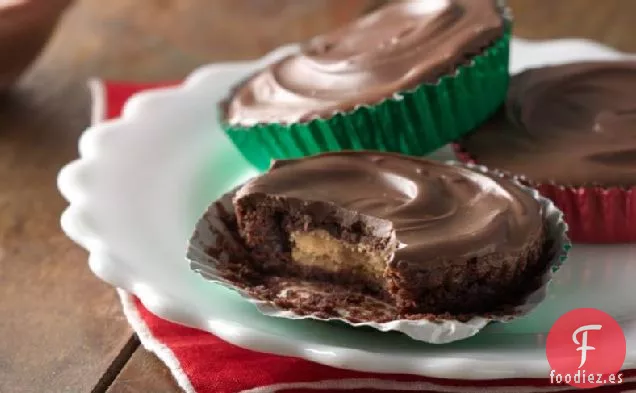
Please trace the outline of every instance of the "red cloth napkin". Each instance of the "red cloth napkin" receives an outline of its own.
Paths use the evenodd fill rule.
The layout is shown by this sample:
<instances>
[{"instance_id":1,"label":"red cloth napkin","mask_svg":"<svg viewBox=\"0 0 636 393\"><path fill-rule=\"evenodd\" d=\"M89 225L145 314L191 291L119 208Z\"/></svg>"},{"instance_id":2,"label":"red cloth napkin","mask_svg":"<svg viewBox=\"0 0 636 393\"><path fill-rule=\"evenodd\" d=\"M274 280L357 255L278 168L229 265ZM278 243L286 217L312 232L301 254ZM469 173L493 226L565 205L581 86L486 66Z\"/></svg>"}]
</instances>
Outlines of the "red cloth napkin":
<instances>
[{"instance_id":1,"label":"red cloth napkin","mask_svg":"<svg viewBox=\"0 0 636 393\"><path fill-rule=\"evenodd\" d=\"M515 379L480 381L450 380L404 375L372 374L334 368L313 363L302 359L255 352L232 345L207 332L186 327L166 321L150 313L136 297L120 290L120 295L126 317L145 348L158 356L170 370L181 388L188 393L244 393L333 391L362 392L512 392L516 393L531 392L550 392L573 391L572 387L551 385L547 375L545 379ZM93 123L118 117L123 106L130 96L142 90L173 85L169 83L152 85L106 82L94 80L90 83L93 96ZM625 384L598 388L595 392L636 391L636 369L623 373Z\"/></svg>"}]
</instances>

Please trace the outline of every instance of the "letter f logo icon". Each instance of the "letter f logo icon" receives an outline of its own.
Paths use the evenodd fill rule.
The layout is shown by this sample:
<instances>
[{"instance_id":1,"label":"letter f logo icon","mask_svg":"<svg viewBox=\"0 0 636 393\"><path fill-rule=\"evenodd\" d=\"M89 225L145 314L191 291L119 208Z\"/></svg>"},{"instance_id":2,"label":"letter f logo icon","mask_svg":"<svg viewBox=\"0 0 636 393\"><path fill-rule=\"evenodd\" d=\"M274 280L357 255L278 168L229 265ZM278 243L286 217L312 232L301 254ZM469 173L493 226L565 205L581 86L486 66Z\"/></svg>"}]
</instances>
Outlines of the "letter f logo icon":
<instances>
[{"instance_id":1,"label":"letter f logo icon","mask_svg":"<svg viewBox=\"0 0 636 393\"><path fill-rule=\"evenodd\" d=\"M588 325L582 326L575 330L572 336L572 339L575 344L580 345L576 350L581 352L581 361L579 367L579 369L585 364L586 360L587 351L591 350L595 350L595 348L587 345L588 341L588 331L593 330L601 330L602 326L600 325ZM577 337L580 332L582 338L580 342Z\"/></svg>"},{"instance_id":2,"label":"letter f logo icon","mask_svg":"<svg viewBox=\"0 0 636 393\"><path fill-rule=\"evenodd\" d=\"M554 383L563 383L577 387L584 388L600 386L606 383L602 379L592 378L601 375L608 376L614 373L616 378L623 367L626 356L626 341L622 326L612 316L601 310L590 308L579 308L567 312L557 319L548 334L546 341L546 355L551 371L550 378L554 377ZM562 377L560 382L558 376Z\"/></svg>"}]
</instances>

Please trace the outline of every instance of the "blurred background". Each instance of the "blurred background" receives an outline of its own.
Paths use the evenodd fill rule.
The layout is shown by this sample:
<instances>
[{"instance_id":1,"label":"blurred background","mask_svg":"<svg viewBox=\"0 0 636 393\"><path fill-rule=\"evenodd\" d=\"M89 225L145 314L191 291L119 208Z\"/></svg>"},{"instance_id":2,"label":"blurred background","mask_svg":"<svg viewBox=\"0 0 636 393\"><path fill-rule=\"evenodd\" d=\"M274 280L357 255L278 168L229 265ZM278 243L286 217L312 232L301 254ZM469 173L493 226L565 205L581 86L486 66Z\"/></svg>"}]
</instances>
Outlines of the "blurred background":
<instances>
[{"instance_id":1,"label":"blurred background","mask_svg":"<svg viewBox=\"0 0 636 393\"><path fill-rule=\"evenodd\" d=\"M140 1L127 0L75 0L63 19L39 63L39 68L57 72L57 78L97 75L107 78L147 81L180 78L200 64L213 61L255 58L284 43L302 40L341 24L383 3L379 0L147 0ZM576 36L592 38L626 51L636 51L636 30L636 2L632 0L509 0L515 19L515 32L518 36L538 39Z\"/></svg>"}]
</instances>

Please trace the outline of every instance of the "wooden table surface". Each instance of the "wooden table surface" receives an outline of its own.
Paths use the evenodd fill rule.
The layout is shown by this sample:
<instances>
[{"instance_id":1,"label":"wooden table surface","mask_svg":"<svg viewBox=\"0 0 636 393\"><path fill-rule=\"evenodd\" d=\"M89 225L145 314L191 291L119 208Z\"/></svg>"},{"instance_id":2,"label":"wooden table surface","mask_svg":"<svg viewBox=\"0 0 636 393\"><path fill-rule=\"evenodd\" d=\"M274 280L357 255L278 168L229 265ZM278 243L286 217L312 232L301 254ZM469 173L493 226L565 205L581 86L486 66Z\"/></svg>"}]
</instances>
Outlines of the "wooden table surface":
<instances>
[{"instance_id":1,"label":"wooden table surface","mask_svg":"<svg viewBox=\"0 0 636 393\"><path fill-rule=\"evenodd\" d=\"M254 58L281 44L307 38L359 15L378 2L370 0L111 0L78 0L65 16L43 55L13 91L0 98L0 340L0 392L112 392L178 392L166 368L151 354L142 349L123 316L114 290L94 277L87 267L87 254L60 231L59 216L66 205L56 189L56 175L60 167L77 156L77 139L89 121L89 99L85 85L86 77L93 76L123 80L148 81L174 80L185 76L197 65L221 60ZM636 51L636 0L509 0L516 18L516 35L529 38L584 37L594 39L627 51Z\"/></svg>"}]
</instances>

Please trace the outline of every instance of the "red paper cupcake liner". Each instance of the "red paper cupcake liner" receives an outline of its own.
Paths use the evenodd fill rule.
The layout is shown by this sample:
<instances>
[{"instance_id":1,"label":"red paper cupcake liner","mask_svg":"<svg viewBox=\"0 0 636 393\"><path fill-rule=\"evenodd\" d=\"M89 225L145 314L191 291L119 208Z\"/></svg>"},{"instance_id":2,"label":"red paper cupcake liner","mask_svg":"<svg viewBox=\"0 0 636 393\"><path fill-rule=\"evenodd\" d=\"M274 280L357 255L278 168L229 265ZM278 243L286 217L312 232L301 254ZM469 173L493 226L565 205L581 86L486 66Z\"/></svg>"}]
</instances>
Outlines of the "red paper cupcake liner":
<instances>
[{"instance_id":1,"label":"red paper cupcake liner","mask_svg":"<svg viewBox=\"0 0 636 393\"><path fill-rule=\"evenodd\" d=\"M600 187L596 186L584 187L567 186L550 183L536 183L524 178L524 183L537 189L545 197L551 200L559 209L563 211L565 220L569 227L568 233L572 243L597 244L636 243L636 186L630 187ZM466 163L480 164L477 158L469 153L459 144L453 144L454 152L459 160Z\"/></svg>"}]
</instances>

